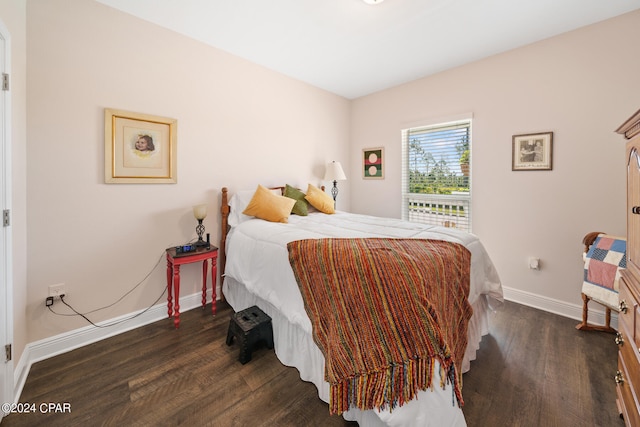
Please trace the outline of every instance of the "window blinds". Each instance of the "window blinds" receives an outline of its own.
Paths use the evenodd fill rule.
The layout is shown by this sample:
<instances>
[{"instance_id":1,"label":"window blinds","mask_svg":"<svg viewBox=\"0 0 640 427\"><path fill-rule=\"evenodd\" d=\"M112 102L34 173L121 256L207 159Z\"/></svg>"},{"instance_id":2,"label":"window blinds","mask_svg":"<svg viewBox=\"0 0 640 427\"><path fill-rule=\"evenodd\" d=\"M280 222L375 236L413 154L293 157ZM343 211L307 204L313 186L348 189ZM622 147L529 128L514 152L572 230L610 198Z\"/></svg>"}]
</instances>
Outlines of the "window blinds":
<instances>
[{"instance_id":1,"label":"window blinds","mask_svg":"<svg viewBox=\"0 0 640 427\"><path fill-rule=\"evenodd\" d=\"M470 174L471 120L407 129L402 131L403 165L402 169L403 205L403 218L411 221L456 228L471 232L471 185Z\"/></svg>"}]
</instances>

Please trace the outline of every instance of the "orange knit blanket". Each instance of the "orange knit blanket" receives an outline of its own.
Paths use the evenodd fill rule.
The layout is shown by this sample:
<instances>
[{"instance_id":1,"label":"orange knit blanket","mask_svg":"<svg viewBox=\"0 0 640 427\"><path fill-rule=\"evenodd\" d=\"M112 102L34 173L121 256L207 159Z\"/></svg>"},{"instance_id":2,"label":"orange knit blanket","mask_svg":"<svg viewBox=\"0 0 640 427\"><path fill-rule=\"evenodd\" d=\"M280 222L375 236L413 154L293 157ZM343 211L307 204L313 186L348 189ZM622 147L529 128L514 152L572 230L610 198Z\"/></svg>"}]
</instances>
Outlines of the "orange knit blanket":
<instances>
[{"instance_id":1,"label":"orange knit blanket","mask_svg":"<svg viewBox=\"0 0 640 427\"><path fill-rule=\"evenodd\" d=\"M459 405L463 405L461 363L467 343L467 325L473 311L468 301L470 277L470 252L461 244L434 240L369 238L365 239L314 239L295 241L288 244L289 260L302 294L306 310L312 323L314 340L325 356L325 380L330 383L330 412L339 414L353 406L363 409L392 409L413 399L419 391L431 388L436 360L440 363L441 387L452 382Z\"/></svg>"}]
</instances>

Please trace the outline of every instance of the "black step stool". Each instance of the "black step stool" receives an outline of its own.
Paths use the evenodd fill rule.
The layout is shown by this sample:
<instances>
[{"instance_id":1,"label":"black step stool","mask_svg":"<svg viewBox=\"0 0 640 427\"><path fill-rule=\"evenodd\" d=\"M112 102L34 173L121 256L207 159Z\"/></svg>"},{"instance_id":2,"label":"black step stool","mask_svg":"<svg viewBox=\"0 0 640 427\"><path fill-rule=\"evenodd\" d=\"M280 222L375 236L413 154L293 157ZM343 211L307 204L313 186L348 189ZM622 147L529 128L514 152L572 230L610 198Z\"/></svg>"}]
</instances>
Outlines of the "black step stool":
<instances>
[{"instance_id":1,"label":"black step stool","mask_svg":"<svg viewBox=\"0 0 640 427\"><path fill-rule=\"evenodd\" d=\"M273 334L271 317L264 313L261 309L256 306L251 307L231 315L226 342L229 347L232 343L234 337L238 338L241 346L239 357L239 361L244 365L251 360L251 354L258 343L263 342L268 349L273 349Z\"/></svg>"}]
</instances>

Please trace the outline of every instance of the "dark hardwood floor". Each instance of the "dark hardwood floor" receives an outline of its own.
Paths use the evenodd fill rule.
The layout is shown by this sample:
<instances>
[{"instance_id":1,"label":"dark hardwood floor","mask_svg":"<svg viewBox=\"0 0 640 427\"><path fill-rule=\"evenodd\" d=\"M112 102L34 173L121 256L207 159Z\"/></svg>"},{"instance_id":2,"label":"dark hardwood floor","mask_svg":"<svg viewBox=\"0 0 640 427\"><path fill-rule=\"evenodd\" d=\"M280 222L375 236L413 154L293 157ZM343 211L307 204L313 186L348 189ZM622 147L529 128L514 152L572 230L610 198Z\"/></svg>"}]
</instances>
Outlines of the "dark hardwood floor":
<instances>
[{"instance_id":1,"label":"dark hardwood floor","mask_svg":"<svg viewBox=\"0 0 640 427\"><path fill-rule=\"evenodd\" d=\"M617 351L613 335L603 332L579 331L574 328L578 321L506 301L505 306L492 317L490 324L491 333L483 338L476 362L472 362L470 371L464 375L463 394L465 401L464 412L469 426L509 426L580 427L584 426L613 427L623 427L624 423L617 410L614 378L617 367Z\"/></svg>"},{"instance_id":2,"label":"dark hardwood floor","mask_svg":"<svg viewBox=\"0 0 640 427\"><path fill-rule=\"evenodd\" d=\"M146 426L150 425L277 426L338 426L357 425L328 414L328 406L319 399L314 386L299 379L297 370L280 364L273 351L262 348L254 352L252 361L243 366L237 361L238 345L226 346L225 341L231 308L220 303L217 317L212 318L209 310L195 309L182 314L180 330L174 330L172 320L166 319L35 364L33 364L19 402L69 404L71 413L10 414L2 420L2 426L70 426L109 425ZM508 302L491 319L491 335L485 336L470 372L464 375L464 412L469 426L624 426L616 410L614 375L616 368L616 349L611 335L598 332L582 332L574 329L576 321Z\"/></svg>"}]
</instances>

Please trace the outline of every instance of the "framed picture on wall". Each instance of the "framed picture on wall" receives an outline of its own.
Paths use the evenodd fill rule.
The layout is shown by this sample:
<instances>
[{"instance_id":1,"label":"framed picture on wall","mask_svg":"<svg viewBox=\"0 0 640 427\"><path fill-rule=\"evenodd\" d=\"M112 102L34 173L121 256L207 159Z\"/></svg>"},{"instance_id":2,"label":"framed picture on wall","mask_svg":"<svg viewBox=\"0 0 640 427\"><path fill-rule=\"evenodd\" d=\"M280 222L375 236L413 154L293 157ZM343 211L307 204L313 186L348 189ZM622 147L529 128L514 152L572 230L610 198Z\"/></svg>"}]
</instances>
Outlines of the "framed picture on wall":
<instances>
[{"instance_id":1,"label":"framed picture on wall","mask_svg":"<svg viewBox=\"0 0 640 427\"><path fill-rule=\"evenodd\" d=\"M384 179L384 147L378 147L376 148L367 148L363 149L363 179Z\"/></svg>"},{"instance_id":2,"label":"framed picture on wall","mask_svg":"<svg viewBox=\"0 0 640 427\"><path fill-rule=\"evenodd\" d=\"M517 135L513 135L512 140L512 171L541 170L552 170L553 144L553 132L540 133Z\"/></svg>"},{"instance_id":3,"label":"framed picture on wall","mask_svg":"<svg viewBox=\"0 0 640 427\"><path fill-rule=\"evenodd\" d=\"M105 108L105 183L177 183L177 120L168 118Z\"/></svg>"}]
</instances>

